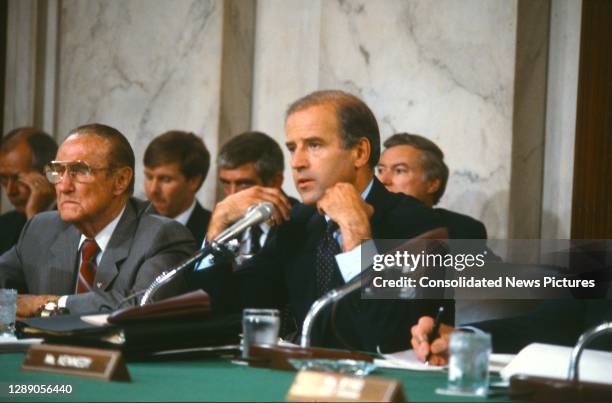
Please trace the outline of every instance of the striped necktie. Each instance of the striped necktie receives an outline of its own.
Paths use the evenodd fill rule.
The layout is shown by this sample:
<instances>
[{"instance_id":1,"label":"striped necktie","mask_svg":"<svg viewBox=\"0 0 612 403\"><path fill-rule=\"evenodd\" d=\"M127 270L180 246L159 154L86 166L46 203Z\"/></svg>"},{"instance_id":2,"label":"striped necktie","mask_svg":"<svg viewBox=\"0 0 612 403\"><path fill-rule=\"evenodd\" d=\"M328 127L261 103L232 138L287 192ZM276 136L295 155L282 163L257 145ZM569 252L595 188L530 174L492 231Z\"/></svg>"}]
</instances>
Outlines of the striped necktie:
<instances>
[{"instance_id":1,"label":"striped necktie","mask_svg":"<svg viewBox=\"0 0 612 403\"><path fill-rule=\"evenodd\" d=\"M77 294L92 291L97 268L96 257L100 250L95 240L93 239L87 238L83 243L81 250L82 258L81 264L79 270L77 285Z\"/></svg>"}]
</instances>

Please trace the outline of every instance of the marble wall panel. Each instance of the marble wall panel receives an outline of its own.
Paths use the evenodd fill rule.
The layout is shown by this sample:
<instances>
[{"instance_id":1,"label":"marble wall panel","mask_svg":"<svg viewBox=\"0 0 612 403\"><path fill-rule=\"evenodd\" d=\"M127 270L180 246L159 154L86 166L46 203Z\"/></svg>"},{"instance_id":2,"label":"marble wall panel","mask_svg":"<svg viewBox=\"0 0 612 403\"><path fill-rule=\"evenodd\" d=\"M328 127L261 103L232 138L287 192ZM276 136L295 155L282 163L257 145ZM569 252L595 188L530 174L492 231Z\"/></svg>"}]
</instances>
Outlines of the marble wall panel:
<instances>
[{"instance_id":1,"label":"marble wall panel","mask_svg":"<svg viewBox=\"0 0 612 403\"><path fill-rule=\"evenodd\" d=\"M158 134L171 129L189 130L203 136L212 155L216 154L219 117L219 105L223 8L221 0L191 0L165 1L161 0L91 1L66 0L61 3L60 26L57 130L62 139L73 127L90 122L101 122L116 127L128 137L136 152L136 195L142 196L142 156L149 141ZM215 198L214 170L210 174L198 196L206 206L212 206Z\"/></svg>"},{"instance_id":2,"label":"marble wall panel","mask_svg":"<svg viewBox=\"0 0 612 403\"><path fill-rule=\"evenodd\" d=\"M262 0L259 5L256 64L272 59L283 61L255 70L254 120L260 128L278 127L279 113L258 105L278 93L295 95L293 100L311 90L313 80L318 88L341 88L362 97L372 108L379 121L383 140L395 132L406 131L422 134L436 141L446 153L451 175L447 191L441 202L441 206L469 214L485 222L491 237L505 237L507 230L511 159L513 98L517 1L420 1L387 0L381 1L346 0L324 0L301 11L302 19L294 23L295 15L290 13L291 22L276 18L279 2ZM267 30L289 28L307 36L305 51L297 53L290 51L301 45L299 34L261 38L260 28L263 17ZM285 80L291 75L286 71L297 64L301 77L294 81ZM318 57L310 46L310 41L319 39ZM318 12L320 16L319 26L309 23Z\"/></svg>"},{"instance_id":3,"label":"marble wall panel","mask_svg":"<svg viewBox=\"0 0 612 403\"><path fill-rule=\"evenodd\" d=\"M303 95L318 89L318 80L320 45L321 0L306 1L300 0L258 0L257 6L252 113L252 128L269 134L278 141L285 155L285 179L283 188L291 195L298 197L291 175L289 164L289 155L285 147L284 114L289 104Z\"/></svg>"},{"instance_id":4,"label":"marble wall panel","mask_svg":"<svg viewBox=\"0 0 612 403\"><path fill-rule=\"evenodd\" d=\"M548 89L543 190L541 236L546 239L569 239L571 235L571 216L575 135L581 24L581 1L567 0L553 0L551 4L551 23L548 74Z\"/></svg>"}]
</instances>

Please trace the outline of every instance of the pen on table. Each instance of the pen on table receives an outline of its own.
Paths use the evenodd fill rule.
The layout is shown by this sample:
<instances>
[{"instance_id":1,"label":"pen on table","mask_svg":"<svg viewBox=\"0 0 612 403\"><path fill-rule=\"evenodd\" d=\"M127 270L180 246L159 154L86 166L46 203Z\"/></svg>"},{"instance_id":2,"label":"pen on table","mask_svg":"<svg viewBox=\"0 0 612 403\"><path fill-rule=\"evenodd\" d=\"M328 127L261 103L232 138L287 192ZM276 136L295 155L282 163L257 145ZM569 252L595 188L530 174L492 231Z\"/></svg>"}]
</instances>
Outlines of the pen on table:
<instances>
[{"instance_id":1,"label":"pen on table","mask_svg":"<svg viewBox=\"0 0 612 403\"><path fill-rule=\"evenodd\" d=\"M431 357L431 345L438 335L441 322L441 318L444 311L444 307L440 306L437 313L434 321L434 325L432 331L428 336L429 350L425 360L426 364L429 364L429 361Z\"/></svg>"}]
</instances>

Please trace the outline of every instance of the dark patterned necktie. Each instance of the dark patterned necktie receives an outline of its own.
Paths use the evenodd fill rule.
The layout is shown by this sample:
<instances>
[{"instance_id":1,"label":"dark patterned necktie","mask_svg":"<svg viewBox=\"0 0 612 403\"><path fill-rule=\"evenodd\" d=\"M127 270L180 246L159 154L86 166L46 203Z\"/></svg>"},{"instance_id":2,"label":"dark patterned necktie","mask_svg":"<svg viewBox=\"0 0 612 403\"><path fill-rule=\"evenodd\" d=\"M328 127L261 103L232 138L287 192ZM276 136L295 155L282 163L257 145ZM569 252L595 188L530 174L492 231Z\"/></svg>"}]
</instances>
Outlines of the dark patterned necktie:
<instances>
[{"instance_id":1,"label":"dark patterned necktie","mask_svg":"<svg viewBox=\"0 0 612 403\"><path fill-rule=\"evenodd\" d=\"M320 296L332 289L334 285L333 281L335 273L338 269L335 257L341 250L340 246L333 236L334 233L338 228L337 224L332 221L328 221L325 231L316 248L316 281L318 296Z\"/></svg>"},{"instance_id":2,"label":"dark patterned necktie","mask_svg":"<svg viewBox=\"0 0 612 403\"><path fill-rule=\"evenodd\" d=\"M81 249L82 259L79 271L77 285L77 294L92 291L97 268L96 257L100 250L95 240L89 238L84 241Z\"/></svg>"},{"instance_id":3,"label":"dark patterned necktie","mask_svg":"<svg viewBox=\"0 0 612 403\"><path fill-rule=\"evenodd\" d=\"M248 238L249 240L249 246L246 254L254 255L258 253L261 249L260 240L263 232L260 225L256 225L249 228Z\"/></svg>"}]
</instances>

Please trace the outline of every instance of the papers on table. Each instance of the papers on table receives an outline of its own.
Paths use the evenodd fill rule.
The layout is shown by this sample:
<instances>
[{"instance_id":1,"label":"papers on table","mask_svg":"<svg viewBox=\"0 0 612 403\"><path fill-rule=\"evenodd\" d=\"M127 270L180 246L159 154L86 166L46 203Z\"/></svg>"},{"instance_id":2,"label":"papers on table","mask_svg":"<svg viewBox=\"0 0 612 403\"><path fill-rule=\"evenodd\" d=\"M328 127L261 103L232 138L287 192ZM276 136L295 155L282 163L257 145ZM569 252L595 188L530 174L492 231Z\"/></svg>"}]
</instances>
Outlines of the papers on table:
<instances>
[{"instance_id":1,"label":"papers on table","mask_svg":"<svg viewBox=\"0 0 612 403\"><path fill-rule=\"evenodd\" d=\"M89 324L102 327L103 326L105 326L109 324L107 320L109 316L109 314L97 314L93 315L89 315L81 316L81 320Z\"/></svg>"},{"instance_id":2,"label":"papers on table","mask_svg":"<svg viewBox=\"0 0 612 403\"><path fill-rule=\"evenodd\" d=\"M558 379L567 379L570 359L572 348L547 344L533 343L523 349L509 365L501 371L502 378L507 379L516 374L523 374L527 375ZM607 384L612 385L612 353L585 349L581 357L579 369L580 381Z\"/></svg>"},{"instance_id":3,"label":"papers on table","mask_svg":"<svg viewBox=\"0 0 612 403\"><path fill-rule=\"evenodd\" d=\"M418 371L442 371L448 368L445 366L437 366L425 364L417 359L414 350L407 350L389 354L383 354L384 359L375 359L375 364L380 367L398 369L404 369ZM515 355L507 354L491 354L489 368L490 372L499 372L507 365L511 362Z\"/></svg>"},{"instance_id":4,"label":"papers on table","mask_svg":"<svg viewBox=\"0 0 612 403\"><path fill-rule=\"evenodd\" d=\"M414 351L415 350L407 350L389 354L383 354L384 359L375 359L374 362L378 367L386 368L403 369L419 371L442 371L447 367L429 365L418 360Z\"/></svg>"},{"instance_id":5,"label":"papers on table","mask_svg":"<svg viewBox=\"0 0 612 403\"><path fill-rule=\"evenodd\" d=\"M0 353L13 352L20 352L27 351L30 345L36 344L40 344L43 340L38 338L18 339L15 337L0 337Z\"/></svg>"}]
</instances>

